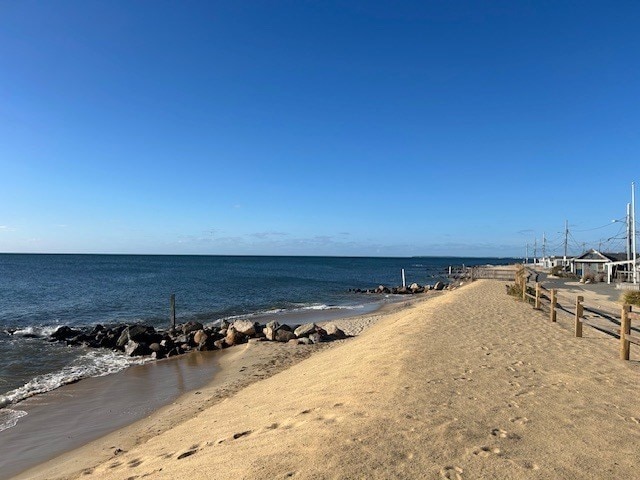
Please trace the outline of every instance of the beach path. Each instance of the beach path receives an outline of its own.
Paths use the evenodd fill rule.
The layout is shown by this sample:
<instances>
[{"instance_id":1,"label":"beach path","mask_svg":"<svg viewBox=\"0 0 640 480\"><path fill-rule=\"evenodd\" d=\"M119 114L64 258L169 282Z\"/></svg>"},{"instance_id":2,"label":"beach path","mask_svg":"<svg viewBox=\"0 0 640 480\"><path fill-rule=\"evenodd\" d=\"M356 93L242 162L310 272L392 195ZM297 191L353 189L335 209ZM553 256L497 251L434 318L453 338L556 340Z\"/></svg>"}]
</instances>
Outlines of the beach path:
<instances>
[{"instance_id":1,"label":"beach path","mask_svg":"<svg viewBox=\"0 0 640 480\"><path fill-rule=\"evenodd\" d=\"M267 379L257 381L165 432L78 475L82 478L302 478L446 478L453 479L582 478L638 478L636 454L640 439L639 358L626 363L618 359L618 342L594 330L586 329L583 339L573 338L571 318L559 316L558 324L549 323L546 315L506 295L503 282L482 280L438 297L422 300L387 315L356 338L335 344ZM30 472L32 479L72 473L54 469Z\"/></svg>"}]
</instances>

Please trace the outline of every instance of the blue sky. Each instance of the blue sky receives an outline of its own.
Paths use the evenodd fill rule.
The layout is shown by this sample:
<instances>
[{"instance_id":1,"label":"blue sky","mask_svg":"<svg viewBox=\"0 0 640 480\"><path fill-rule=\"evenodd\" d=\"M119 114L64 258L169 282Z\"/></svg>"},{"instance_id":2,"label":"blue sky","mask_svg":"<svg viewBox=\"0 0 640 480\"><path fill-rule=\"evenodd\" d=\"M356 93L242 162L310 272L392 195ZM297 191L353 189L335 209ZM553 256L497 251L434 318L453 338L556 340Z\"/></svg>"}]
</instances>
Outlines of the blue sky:
<instances>
[{"instance_id":1,"label":"blue sky","mask_svg":"<svg viewBox=\"0 0 640 480\"><path fill-rule=\"evenodd\" d=\"M621 224L610 220L624 217L632 182L640 179L640 2L532 1L477 2L165 1L0 1L0 252L29 252L344 255L424 255L523 256L526 244L549 237L549 249L558 253L565 219L570 222L570 251L602 246L599 242L620 235ZM624 241L608 240L602 250L624 249Z\"/></svg>"}]
</instances>

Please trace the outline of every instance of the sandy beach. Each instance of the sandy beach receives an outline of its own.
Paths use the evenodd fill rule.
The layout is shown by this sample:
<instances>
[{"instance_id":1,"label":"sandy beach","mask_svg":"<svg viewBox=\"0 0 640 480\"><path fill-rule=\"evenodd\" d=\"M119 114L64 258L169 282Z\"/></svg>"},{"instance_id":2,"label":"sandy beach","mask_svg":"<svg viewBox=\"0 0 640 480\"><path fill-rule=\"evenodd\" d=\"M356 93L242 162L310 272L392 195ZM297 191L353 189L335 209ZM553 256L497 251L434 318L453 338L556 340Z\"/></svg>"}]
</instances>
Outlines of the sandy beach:
<instances>
[{"instance_id":1,"label":"sandy beach","mask_svg":"<svg viewBox=\"0 0 640 480\"><path fill-rule=\"evenodd\" d=\"M637 474L635 448L640 442L640 404L637 387L640 376L639 354L632 347L632 362L618 361L618 342L593 329L585 329L584 339L573 338L571 318L559 316L557 325L549 322L546 315L505 294L504 282L482 280L442 295L424 296L350 323L357 337L325 345L315 350L299 346L253 343L227 351L221 358L220 372L208 386L188 394L148 418L23 473L19 478L354 478L634 478Z\"/></svg>"}]
</instances>

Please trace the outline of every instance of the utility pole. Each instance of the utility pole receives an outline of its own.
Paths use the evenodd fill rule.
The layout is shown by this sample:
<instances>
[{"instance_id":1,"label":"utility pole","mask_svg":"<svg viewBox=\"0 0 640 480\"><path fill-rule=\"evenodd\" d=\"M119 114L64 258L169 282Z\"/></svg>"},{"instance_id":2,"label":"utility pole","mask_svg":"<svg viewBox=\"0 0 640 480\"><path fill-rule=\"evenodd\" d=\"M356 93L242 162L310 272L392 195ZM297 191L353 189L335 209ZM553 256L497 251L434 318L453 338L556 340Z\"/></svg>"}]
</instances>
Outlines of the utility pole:
<instances>
[{"instance_id":1,"label":"utility pole","mask_svg":"<svg viewBox=\"0 0 640 480\"><path fill-rule=\"evenodd\" d=\"M534 264L538 263L536 262L537 256L537 239L534 239L534 247L533 262Z\"/></svg>"},{"instance_id":2,"label":"utility pole","mask_svg":"<svg viewBox=\"0 0 640 480\"><path fill-rule=\"evenodd\" d=\"M628 203L626 213L626 247L627 261L631 261L631 253L632 249L631 244L632 240L631 225L631 205L632 204Z\"/></svg>"},{"instance_id":3,"label":"utility pole","mask_svg":"<svg viewBox=\"0 0 640 480\"><path fill-rule=\"evenodd\" d=\"M543 262L546 257L546 239L545 232L543 232L543 235L542 239L543 241L542 252Z\"/></svg>"},{"instance_id":4,"label":"utility pole","mask_svg":"<svg viewBox=\"0 0 640 480\"><path fill-rule=\"evenodd\" d=\"M568 232L569 234L568 225L568 220L565 220L565 233L564 248L564 252L563 265L566 266L567 264L567 257L568 237Z\"/></svg>"},{"instance_id":5,"label":"utility pole","mask_svg":"<svg viewBox=\"0 0 640 480\"><path fill-rule=\"evenodd\" d=\"M631 227L632 233L632 246L633 268L633 283L636 284L638 283L637 253L636 236L635 199L635 183L632 181L631 213L632 217Z\"/></svg>"},{"instance_id":6,"label":"utility pole","mask_svg":"<svg viewBox=\"0 0 640 480\"><path fill-rule=\"evenodd\" d=\"M528 264L529 245L527 242L526 246L525 255L525 264Z\"/></svg>"}]
</instances>

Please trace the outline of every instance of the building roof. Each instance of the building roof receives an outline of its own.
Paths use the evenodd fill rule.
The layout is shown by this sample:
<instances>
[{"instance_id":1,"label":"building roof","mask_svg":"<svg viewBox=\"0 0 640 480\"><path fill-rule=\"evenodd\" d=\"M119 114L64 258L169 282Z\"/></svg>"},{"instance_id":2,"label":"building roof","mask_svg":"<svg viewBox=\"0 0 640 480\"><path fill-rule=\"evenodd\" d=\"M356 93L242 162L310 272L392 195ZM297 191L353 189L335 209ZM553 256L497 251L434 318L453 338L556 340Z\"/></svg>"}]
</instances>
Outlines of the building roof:
<instances>
[{"instance_id":1,"label":"building roof","mask_svg":"<svg viewBox=\"0 0 640 480\"><path fill-rule=\"evenodd\" d=\"M594 262L612 262L626 260L627 258L626 253L603 253L593 249L590 250L575 258L576 261L580 261L587 262L591 261Z\"/></svg>"}]
</instances>

